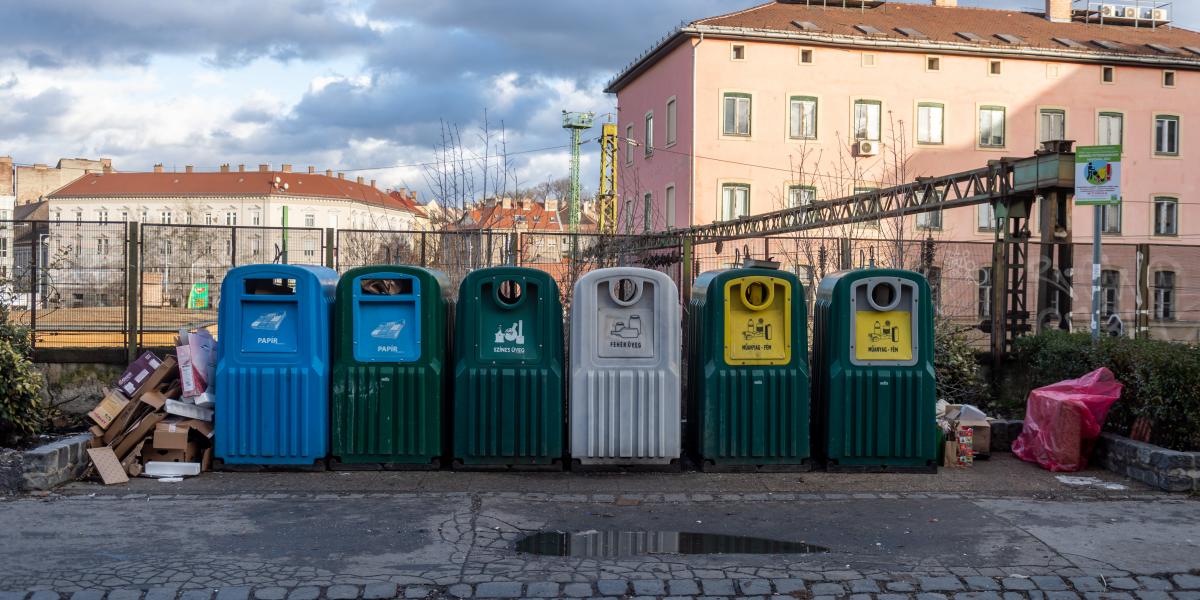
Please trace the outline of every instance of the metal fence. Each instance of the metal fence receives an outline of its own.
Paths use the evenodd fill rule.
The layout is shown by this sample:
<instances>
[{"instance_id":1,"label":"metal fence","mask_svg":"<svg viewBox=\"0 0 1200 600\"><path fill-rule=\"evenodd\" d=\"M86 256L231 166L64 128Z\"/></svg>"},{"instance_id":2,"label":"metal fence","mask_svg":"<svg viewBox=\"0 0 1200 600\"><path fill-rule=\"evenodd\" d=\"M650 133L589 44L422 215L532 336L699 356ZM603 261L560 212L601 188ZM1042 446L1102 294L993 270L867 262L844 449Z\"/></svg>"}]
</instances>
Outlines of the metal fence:
<instances>
[{"instance_id":1,"label":"metal fence","mask_svg":"<svg viewBox=\"0 0 1200 600\"><path fill-rule=\"evenodd\" d=\"M603 236L592 234L474 231L423 232L80 222L17 221L0 223L0 295L12 321L32 328L41 360L54 360L55 350L105 351L124 357L140 348L169 347L180 328L215 324L222 278L233 266L257 263L325 264L343 272L353 267L377 264L415 264L446 272L454 289L466 274L478 268L509 264L536 268L551 273L559 284L564 304L569 309L574 282L589 270L611 266L642 266L666 272L684 289L703 271L738 266L748 258L772 258L802 279L810 307L822 276L839 270L870 265L921 270L929 274L938 314L973 334L982 347L988 336L977 327L990 316L993 243L925 240L893 240L784 235L720 243L691 244L678 237L664 236L648 251L637 236ZM1200 342L1200 246L1108 243L1104 248L1104 308L1118 316L1130 336L1139 329L1150 338ZM1073 323L1076 330L1088 327L1090 244L1074 246ZM1037 266L1031 264L1027 296L1030 309L1037 306Z\"/></svg>"}]
</instances>

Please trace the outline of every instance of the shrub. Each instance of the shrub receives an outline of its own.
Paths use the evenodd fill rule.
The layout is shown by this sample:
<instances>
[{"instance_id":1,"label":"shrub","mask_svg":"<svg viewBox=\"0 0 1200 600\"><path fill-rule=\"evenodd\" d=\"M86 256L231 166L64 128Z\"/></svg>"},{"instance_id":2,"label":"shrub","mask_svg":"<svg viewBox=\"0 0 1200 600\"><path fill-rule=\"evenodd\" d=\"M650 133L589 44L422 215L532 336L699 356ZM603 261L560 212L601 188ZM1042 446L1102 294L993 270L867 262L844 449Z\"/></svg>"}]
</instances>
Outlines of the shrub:
<instances>
[{"instance_id":1,"label":"shrub","mask_svg":"<svg viewBox=\"0 0 1200 600\"><path fill-rule=\"evenodd\" d=\"M39 433L46 423L48 412L41 399L42 378L27 358L15 348L9 340L0 337L0 445L11 444L24 437Z\"/></svg>"},{"instance_id":2,"label":"shrub","mask_svg":"<svg viewBox=\"0 0 1200 600\"><path fill-rule=\"evenodd\" d=\"M1054 331L1019 339L1006 369L1015 376L1006 379L1024 397L1034 388L1077 377L1102 366L1109 368L1124 386L1121 398L1111 409L1105 425L1106 430L1126 436L1137 419L1144 418L1152 423L1152 443L1182 451L1200 450L1200 347L1170 342L1105 337L1098 346L1092 345L1089 334Z\"/></svg>"},{"instance_id":3,"label":"shrub","mask_svg":"<svg viewBox=\"0 0 1200 600\"><path fill-rule=\"evenodd\" d=\"M975 351L965 334L967 329L940 319L935 322L934 335L934 363L937 379L937 399L956 404L971 404L985 409L990 396L987 384L981 374Z\"/></svg>"}]
</instances>

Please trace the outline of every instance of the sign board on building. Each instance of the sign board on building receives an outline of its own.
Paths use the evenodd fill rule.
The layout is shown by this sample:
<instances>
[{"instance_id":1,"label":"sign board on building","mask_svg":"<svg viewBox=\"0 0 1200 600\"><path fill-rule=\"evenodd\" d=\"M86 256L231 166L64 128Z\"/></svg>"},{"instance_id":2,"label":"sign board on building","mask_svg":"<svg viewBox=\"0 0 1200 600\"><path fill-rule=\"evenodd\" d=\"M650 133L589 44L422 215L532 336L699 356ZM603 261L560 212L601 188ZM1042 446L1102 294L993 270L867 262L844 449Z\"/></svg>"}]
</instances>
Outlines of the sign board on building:
<instances>
[{"instance_id":1,"label":"sign board on building","mask_svg":"<svg viewBox=\"0 0 1200 600\"><path fill-rule=\"evenodd\" d=\"M1077 148L1075 162L1075 204L1080 205L1116 205L1121 203L1121 145L1106 145L1104 146L1082 146Z\"/></svg>"}]
</instances>

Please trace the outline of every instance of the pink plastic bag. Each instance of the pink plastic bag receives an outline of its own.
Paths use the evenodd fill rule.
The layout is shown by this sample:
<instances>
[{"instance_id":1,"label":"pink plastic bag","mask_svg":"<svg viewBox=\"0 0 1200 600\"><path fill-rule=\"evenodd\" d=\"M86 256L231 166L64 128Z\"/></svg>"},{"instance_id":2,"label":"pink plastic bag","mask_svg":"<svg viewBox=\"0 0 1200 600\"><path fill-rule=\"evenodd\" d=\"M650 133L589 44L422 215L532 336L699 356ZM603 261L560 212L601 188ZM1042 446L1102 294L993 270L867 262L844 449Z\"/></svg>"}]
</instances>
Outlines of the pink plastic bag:
<instances>
[{"instance_id":1,"label":"pink plastic bag","mask_svg":"<svg viewBox=\"0 0 1200 600\"><path fill-rule=\"evenodd\" d=\"M1023 460L1037 463L1051 471L1077 471L1085 468L1095 440L1099 436L1109 408L1118 400L1123 387L1107 368L1101 368L1077 379L1063 381L1033 390L1028 397L1026 414L1022 433L1012 446L1013 453Z\"/></svg>"}]
</instances>

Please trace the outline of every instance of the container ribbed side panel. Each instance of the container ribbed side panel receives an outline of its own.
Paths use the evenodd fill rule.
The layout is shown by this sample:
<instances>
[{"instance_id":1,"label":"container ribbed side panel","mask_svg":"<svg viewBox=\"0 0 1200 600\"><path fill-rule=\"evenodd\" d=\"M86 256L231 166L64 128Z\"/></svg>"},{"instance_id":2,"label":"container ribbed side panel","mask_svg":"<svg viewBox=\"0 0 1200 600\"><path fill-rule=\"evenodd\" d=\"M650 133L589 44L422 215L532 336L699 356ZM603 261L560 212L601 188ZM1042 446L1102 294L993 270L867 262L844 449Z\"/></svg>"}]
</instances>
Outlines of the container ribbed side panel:
<instances>
[{"instance_id":1,"label":"container ribbed side panel","mask_svg":"<svg viewBox=\"0 0 1200 600\"><path fill-rule=\"evenodd\" d=\"M584 373L582 390L572 400L572 457L585 462L615 462L628 461L668 463L680 455L680 424L679 392L677 384L669 385L670 381L678 381L665 372L642 369L597 369Z\"/></svg>"},{"instance_id":2,"label":"container ribbed side panel","mask_svg":"<svg viewBox=\"0 0 1200 600\"><path fill-rule=\"evenodd\" d=\"M458 456L466 464L548 464L562 455L562 388L560 378L547 369L468 368L457 378L456 411L462 411L456 418L455 442Z\"/></svg>"},{"instance_id":3,"label":"container ribbed side panel","mask_svg":"<svg viewBox=\"0 0 1200 600\"><path fill-rule=\"evenodd\" d=\"M723 462L767 464L776 463L795 463L810 456L809 407L806 381L796 369L742 369L722 368L717 371L715 385L706 394L702 438L704 458L719 463Z\"/></svg>"},{"instance_id":4,"label":"container ribbed side panel","mask_svg":"<svg viewBox=\"0 0 1200 600\"><path fill-rule=\"evenodd\" d=\"M348 366L337 371L334 380L334 442L333 453L345 462L411 462L426 463L440 454L441 401L440 372L424 367L383 364Z\"/></svg>"},{"instance_id":5,"label":"container ribbed side panel","mask_svg":"<svg viewBox=\"0 0 1200 600\"><path fill-rule=\"evenodd\" d=\"M927 456L934 432L931 422L932 415L926 415L920 399L931 394L925 387L932 387L933 381L921 371L910 369L889 371L878 369L848 367L840 378L840 385L831 386L832 390L843 390L841 397L830 399L836 404L829 409L840 414L839 432L831 432L831 458L848 459L879 459L882 464L894 460L920 459Z\"/></svg>"},{"instance_id":6,"label":"container ribbed side panel","mask_svg":"<svg viewBox=\"0 0 1200 600\"><path fill-rule=\"evenodd\" d=\"M219 389L224 388L218 410L230 417L217 420L221 425L217 435L218 457L232 464L310 464L326 455L327 421L327 395L316 382L316 376L308 369L286 368L231 368L226 379L218 384Z\"/></svg>"}]
</instances>

